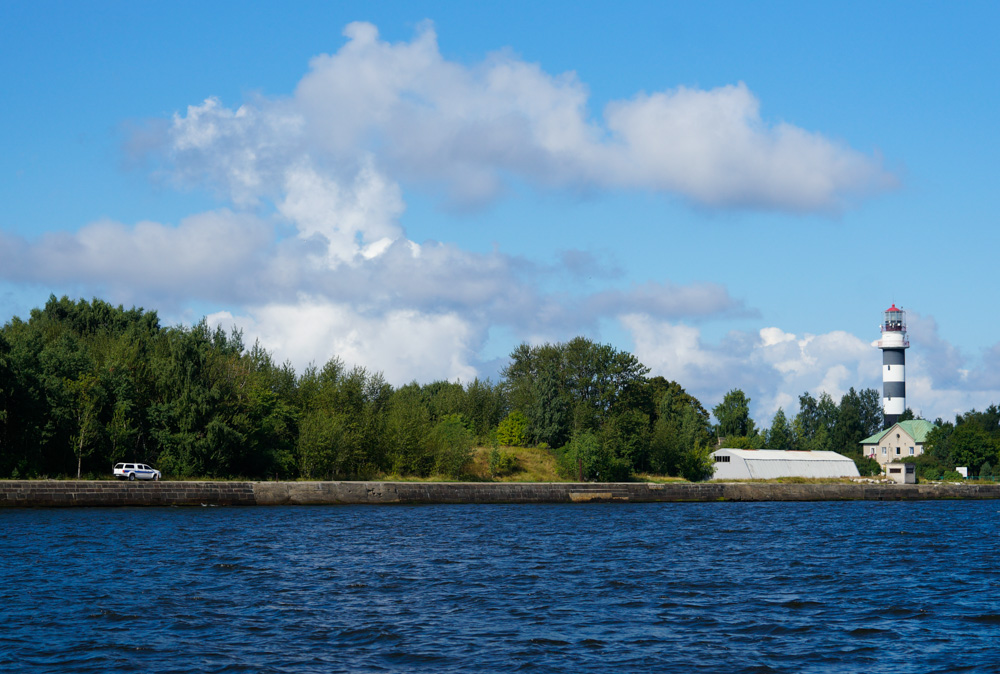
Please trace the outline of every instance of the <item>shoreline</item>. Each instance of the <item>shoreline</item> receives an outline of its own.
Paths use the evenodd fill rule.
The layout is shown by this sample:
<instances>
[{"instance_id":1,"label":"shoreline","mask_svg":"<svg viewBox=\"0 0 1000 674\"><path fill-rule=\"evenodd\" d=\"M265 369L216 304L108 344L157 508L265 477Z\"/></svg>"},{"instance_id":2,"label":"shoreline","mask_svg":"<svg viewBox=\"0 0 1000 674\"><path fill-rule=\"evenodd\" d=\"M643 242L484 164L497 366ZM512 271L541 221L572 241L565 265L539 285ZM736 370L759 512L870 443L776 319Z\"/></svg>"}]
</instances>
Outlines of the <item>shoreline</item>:
<instances>
[{"instance_id":1,"label":"shoreline","mask_svg":"<svg viewBox=\"0 0 1000 674\"><path fill-rule=\"evenodd\" d=\"M881 501L964 500L1000 499L1000 484L900 484L732 483L718 482L696 483L488 483L466 482L216 482L184 481L132 482L69 480L1 480L0 485L0 508L168 506L380 505L401 504L505 504L709 502Z\"/></svg>"}]
</instances>

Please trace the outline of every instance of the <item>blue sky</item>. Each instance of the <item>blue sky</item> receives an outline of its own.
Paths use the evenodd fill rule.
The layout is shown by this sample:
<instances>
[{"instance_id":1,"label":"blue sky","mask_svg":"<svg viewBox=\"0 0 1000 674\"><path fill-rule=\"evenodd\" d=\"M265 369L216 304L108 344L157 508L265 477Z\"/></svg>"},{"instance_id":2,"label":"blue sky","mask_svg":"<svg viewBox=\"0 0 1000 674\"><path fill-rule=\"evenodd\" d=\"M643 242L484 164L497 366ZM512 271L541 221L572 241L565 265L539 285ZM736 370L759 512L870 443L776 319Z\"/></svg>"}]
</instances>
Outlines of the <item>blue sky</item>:
<instances>
[{"instance_id":1,"label":"blue sky","mask_svg":"<svg viewBox=\"0 0 1000 674\"><path fill-rule=\"evenodd\" d=\"M0 130L0 317L24 316L53 292L157 309L165 323L233 323L298 368L336 356L383 372L392 383L492 376L517 343L565 340L581 334L634 352L655 373L678 381L711 407L737 385L752 397L755 417L766 422L780 405L793 414L800 394L880 385L880 354L873 346L881 311L894 302L909 311L908 404L932 419L1000 401L997 249L1000 47L993 34L1000 12L995 3L597 3L302 2L287 7L261 3L6 2L0 5Z\"/></svg>"}]
</instances>

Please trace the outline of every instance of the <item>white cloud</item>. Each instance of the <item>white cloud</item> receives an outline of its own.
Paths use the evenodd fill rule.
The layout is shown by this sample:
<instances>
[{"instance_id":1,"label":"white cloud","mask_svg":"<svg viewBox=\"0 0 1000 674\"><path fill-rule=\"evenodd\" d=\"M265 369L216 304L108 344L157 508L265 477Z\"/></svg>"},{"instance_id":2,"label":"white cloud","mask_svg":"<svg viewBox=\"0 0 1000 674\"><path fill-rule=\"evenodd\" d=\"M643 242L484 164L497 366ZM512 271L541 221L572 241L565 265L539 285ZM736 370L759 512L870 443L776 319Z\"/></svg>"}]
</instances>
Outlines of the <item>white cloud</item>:
<instances>
[{"instance_id":1,"label":"white cloud","mask_svg":"<svg viewBox=\"0 0 1000 674\"><path fill-rule=\"evenodd\" d=\"M393 44L380 40L375 26L356 22L345 29L346 44L336 53L316 57L290 99L261 99L232 110L212 98L174 117L170 138L170 154L180 178L191 181L210 180L242 204L272 195L283 179L283 167L307 156L330 171L354 170L370 156L396 179L439 186L457 204L483 203L500 195L508 175L542 186L599 189L632 188L668 192L708 206L805 211L839 209L853 199L894 187L896 179L882 168L879 159L787 123L769 124L760 114L760 103L743 82L706 91L682 87L607 103L602 121L588 115L588 90L574 73L552 75L504 50L471 67L446 60L440 53L432 26L424 23L412 41Z\"/></svg>"},{"instance_id":2,"label":"white cloud","mask_svg":"<svg viewBox=\"0 0 1000 674\"><path fill-rule=\"evenodd\" d=\"M760 420L769 420L780 406L793 415L798 406L798 394L809 391L817 395L825 390L837 399L850 388L880 387L881 368L878 353L863 340L842 331L799 337L774 327L763 328L757 334L732 332L717 345L705 343L698 328L666 321L656 321L645 315L633 314L620 318L634 339L636 356L656 374L678 381L710 408L717 404L728 390L739 387L752 398L754 412Z\"/></svg>"},{"instance_id":3,"label":"white cloud","mask_svg":"<svg viewBox=\"0 0 1000 674\"><path fill-rule=\"evenodd\" d=\"M110 221L100 221L85 226L75 232L45 233L37 242L11 237L0 237L0 266L7 279L45 283L85 283L104 289L124 301L137 296L171 296L236 299L253 295L255 282L266 282L274 228L260 218L223 209L190 216L175 227L153 222L141 222L132 226Z\"/></svg>"},{"instance_id":4,"label":"white cloud","mask_svg":"<svg viewBox=\"0 0 1000 674\"><path fill-rule=\"evenodd\" d=\"M705 91L685 88L639 96L630 101L610 103L606 112L608 126L620 148L612 157L616 171L608 179L627 185L678 193L705 205L770 208L805 211L841 207L846 197L889 189L895 182L875 160L829 140L786 123L769 126L760 115L758 100L743 83Z\"/></svg>"},{"instance_id":5,"label":"white cloud","mask_svg":"<svg viewBox=\"0 0 1000 674\"><path fill-rule=\"evenodd\" d=\"M290 361L299 372L312 363L321 366L333 357L339 357L350 366L358 365L374 372L382 372L387 381L397 386L416 380L424 382L442 379L470 381L478 375L473 363L484 336L482 330L454 313L424 314L413 311L397 310L377 315L366 315L350 305L304 296L294 303L265 305L249 308L246 315L234 316L227 311L208 316L210 324L228 328L234 325L244 330L244 339L249 342L259 339L279 362Z\"/></svg>"},{"instance_id":6,"label":"white cloud","mask_svg":"<svg viewBox=\"0 0 1000 674\"><path fill-rule=\"evenodd\" d=\"M368 164L361 168L351 184L341 185L335 180L320 174L312 166L295 166L286 171L283 198L277 205L277 212L296 226L300 237L307 238L319 235L325 239L328 247L327 261L331 266L355 260L359 256L370 259L403 235L396 219L403 213L403 201L399 188Z\"/></svg>"},{"instance_id":7,"label":"white cloud","mask_svg":"<svg viewBox=\"0 0 1000 674\"><path fill-rule=\"evenodd\" d=\"M696 283L684 286L668 283L647 282L643 284L634 284L627 290L610 290L598 292L587 298L586 309L598 316L638 312L657 317L681 317L717 316L740 313L748 314L741 304L731 297L723 285L712 283Z\"/></svg>"}]
</instances>

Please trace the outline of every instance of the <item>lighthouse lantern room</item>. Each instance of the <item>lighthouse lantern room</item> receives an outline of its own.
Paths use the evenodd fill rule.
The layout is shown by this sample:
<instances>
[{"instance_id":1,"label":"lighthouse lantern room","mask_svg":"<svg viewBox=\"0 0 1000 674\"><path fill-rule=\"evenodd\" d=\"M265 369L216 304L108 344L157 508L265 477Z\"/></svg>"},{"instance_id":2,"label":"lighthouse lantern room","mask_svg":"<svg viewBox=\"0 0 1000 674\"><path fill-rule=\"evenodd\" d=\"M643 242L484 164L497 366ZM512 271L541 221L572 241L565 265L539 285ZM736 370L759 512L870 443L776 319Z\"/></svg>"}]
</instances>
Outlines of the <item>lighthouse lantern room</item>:
<instances>
[{"instance_id":1,"label":"lighthouse lantern room","mask_svg":"<svg viewBox=\"0 0 1000 674\"><path fill-rule=\"evenodd\" d=\"M894 304L884 312L884 319L881 329L882 337L876 344L883 353L883 402L884 428L889 429L905 411L905 351L909 346L906 331L905 312Z\"/></svg>"}]
</instances>

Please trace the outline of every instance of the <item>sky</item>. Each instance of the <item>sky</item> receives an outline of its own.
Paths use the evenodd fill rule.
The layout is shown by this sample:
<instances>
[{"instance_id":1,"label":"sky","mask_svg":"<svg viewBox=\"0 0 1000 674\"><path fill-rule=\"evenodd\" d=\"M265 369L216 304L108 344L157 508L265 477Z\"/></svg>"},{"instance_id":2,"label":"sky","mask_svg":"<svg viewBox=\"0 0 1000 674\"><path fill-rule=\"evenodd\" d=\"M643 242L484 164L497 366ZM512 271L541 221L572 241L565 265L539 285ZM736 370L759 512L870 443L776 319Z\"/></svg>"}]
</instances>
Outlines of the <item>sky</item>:
<instances>
[{"instance_id":1,"label":"sky","mask_svg":"<svg viewBox=\"0 0 1000 674\"><path fill-rule=\"evenodd\" d=\"M155 309L164 324L234 326L298 370L335 358L382 373L391 384L497 377L516 345L566 341L580 335L633 353L655 374L678 382L711 409L730 389L742 388L760 425L780 407L793 416L801 393L842 395L850 388L882 387L879 324L890 303L908 312L907 405L931 420L1000 402L1000 291L996 215L999 211L1000 6L995 3L849 2L318 2L9 2L0 5L0 322L23 317L53 294Z\"/></svg>"}]
</instances>

